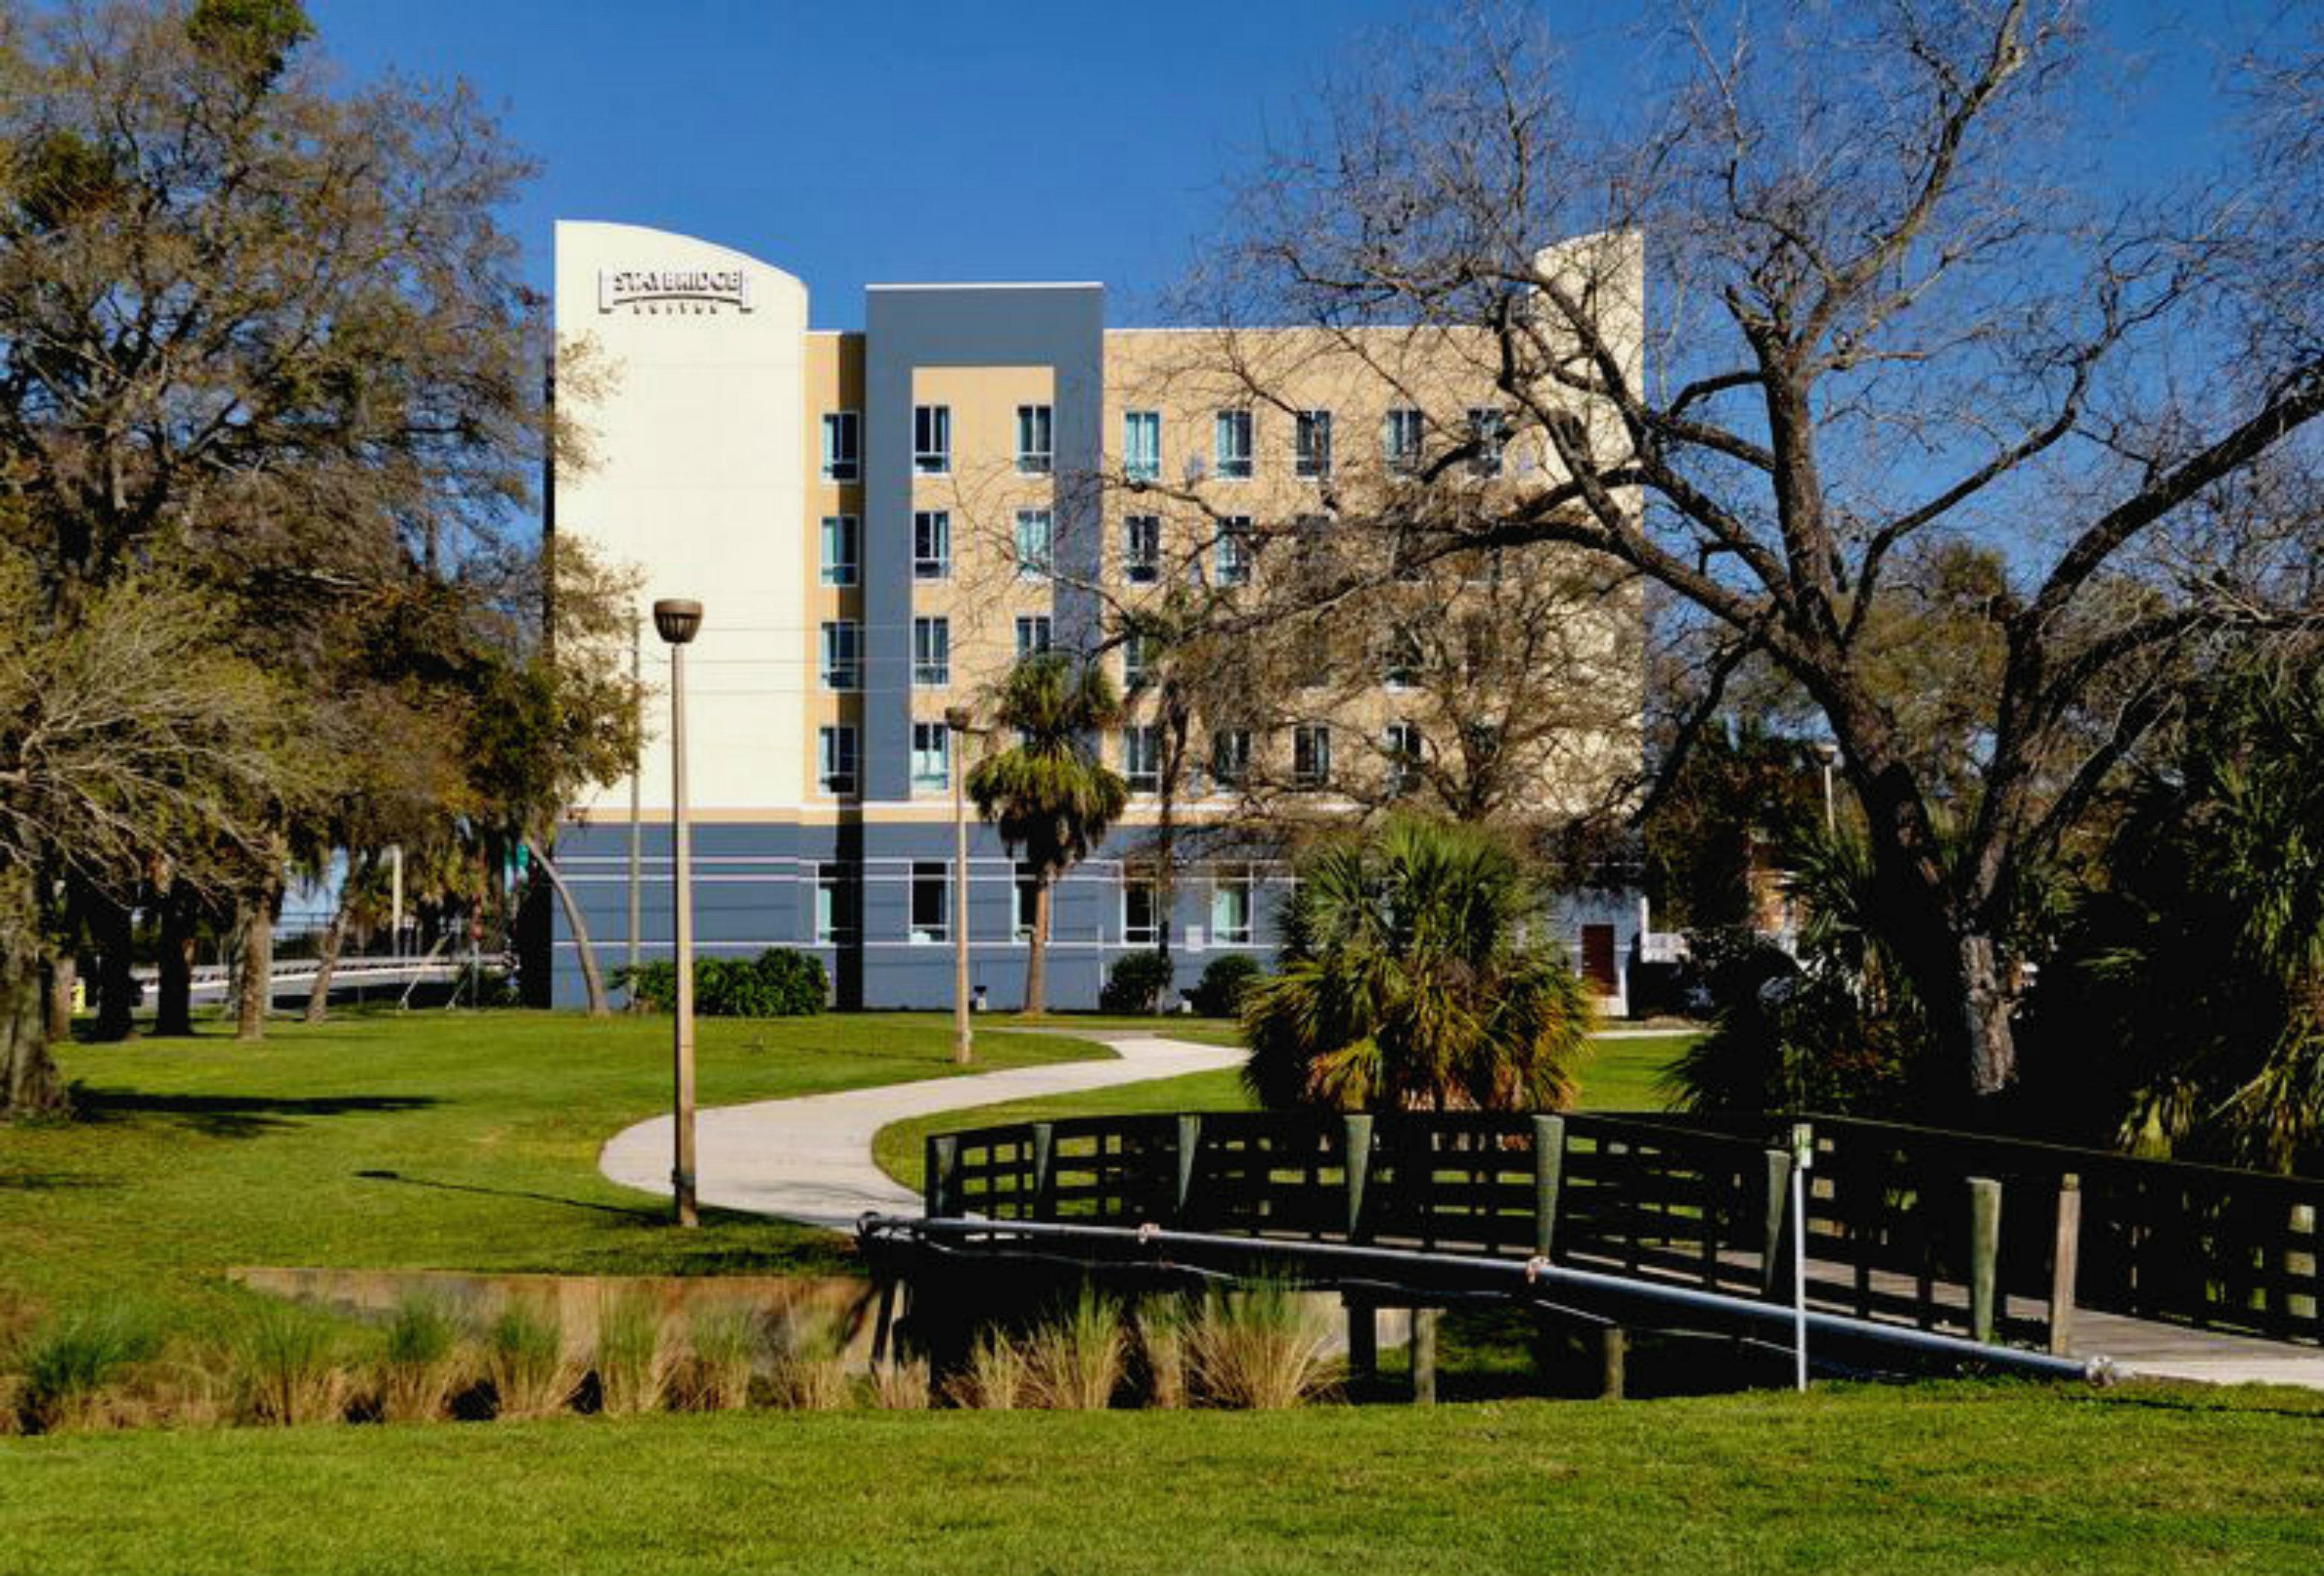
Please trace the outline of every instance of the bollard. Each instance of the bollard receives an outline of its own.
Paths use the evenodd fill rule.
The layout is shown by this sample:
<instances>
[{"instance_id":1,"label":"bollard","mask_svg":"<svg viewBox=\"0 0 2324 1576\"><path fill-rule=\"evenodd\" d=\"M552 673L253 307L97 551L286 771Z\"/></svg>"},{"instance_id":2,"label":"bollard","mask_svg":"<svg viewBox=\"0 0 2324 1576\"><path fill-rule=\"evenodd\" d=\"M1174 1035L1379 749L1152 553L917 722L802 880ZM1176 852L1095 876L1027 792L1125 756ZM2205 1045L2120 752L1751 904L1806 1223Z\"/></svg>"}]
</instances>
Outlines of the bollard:
<instances>
[{"instance_id":1,"label":"bollard","mask_svg":"<svg viewBox=\"0 0 2324 1576\"><path fill-rule=\"evenodd\" d=\"M1415 1308L1411 1317L1410 1353L1413 1400L1416 1405L1434 1405L1437 1399L1437 1341L1440 1310L1434 1308Z\"/></svg>"},{"instance_id":2,"label":"bollard","mask_svg":"<svg viewBox=\"0 0 2324 1576\"><path fill-rule=\"evenodd\" d=\"M1997 1260L2002 1204L2002 1183L1996 1178L1972 1177L1968 1180L1970 1192L1970 1328L1973 1340L1990 1344L1995 1339L1997 1297Z\"/></svg>"},{"instance_id":3,"label":"bollard","mask_svg":"<svg viewBox=\"0 0 2324 1576\"><path fill-rule=\"evenodd\" d=\"M2070 1173L2061 1176L2057 1201L2049 1315L2049 1351L2063 1356L2071 1350L2077 1288L2081 1200L2078 1175Z\"/></svg>"},{"instance_id":4,"label":"bollard","mask_svg":"<svg viewBox=\"0 0 2324 1576\"><path fill-rule=\"evenodd\" d=\"M1619 1401L1624 1398L1626 1379L1627 1333L1622 1326L1609 1323L1601 1327L1600 1336L1601 1368L1600 1399Z\"/></svg>"}]
</instances>

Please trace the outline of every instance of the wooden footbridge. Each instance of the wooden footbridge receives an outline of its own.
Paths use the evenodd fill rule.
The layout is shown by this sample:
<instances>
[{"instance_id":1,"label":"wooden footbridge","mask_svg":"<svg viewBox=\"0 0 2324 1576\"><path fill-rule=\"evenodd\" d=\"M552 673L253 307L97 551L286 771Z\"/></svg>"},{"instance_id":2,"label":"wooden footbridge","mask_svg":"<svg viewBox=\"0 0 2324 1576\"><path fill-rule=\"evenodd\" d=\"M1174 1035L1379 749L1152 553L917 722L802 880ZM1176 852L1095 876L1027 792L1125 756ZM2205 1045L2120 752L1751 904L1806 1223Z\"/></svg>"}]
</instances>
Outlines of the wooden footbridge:
<instances>
[{"instance_id":1,"label":"wooden footbridge","mask_svg":"<svg viewBox=\"0 0 2324 1576\"><path fill-rule=\"evenodd\" d=\"M1791 1221L1794 1117L1467 1113L1381 1115L1222 1113L1095 1118L992 1127L933 1136L927 1143L924 1218L867 1218L862 1235L875 1266L890 1280L991 1278L998 1266L1050 1264L1159 1283L1272 1272L1340 1293L1350 1309L1351 1360L1370 1361L1378 1308L1415 1310L1416 1369L1437 1309L1480 1298L1517 1302L1605 1332L1612 1386L1626 1331L1684 1331L1778 1347L1791 1341L1794 1274L1805 1272L1811 1352L1843 1372L1990 1367L2101 1377L2110 1358L2138 1372L2324 1383L2324 1181L2135 1159L2107 1153L1842 1118L1809 1116L1805 1258Z\"/></svg>"}]
</instances>

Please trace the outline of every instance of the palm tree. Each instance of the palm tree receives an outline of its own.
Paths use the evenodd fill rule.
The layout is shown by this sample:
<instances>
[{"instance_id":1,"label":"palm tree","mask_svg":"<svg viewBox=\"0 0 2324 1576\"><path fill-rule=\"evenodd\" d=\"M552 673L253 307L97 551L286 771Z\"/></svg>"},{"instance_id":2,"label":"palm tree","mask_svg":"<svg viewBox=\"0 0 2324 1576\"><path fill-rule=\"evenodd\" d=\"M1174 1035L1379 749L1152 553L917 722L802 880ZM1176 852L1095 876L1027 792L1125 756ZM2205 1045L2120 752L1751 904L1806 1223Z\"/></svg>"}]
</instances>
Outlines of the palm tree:
<instances>
[{"instance_id":1,"label":"palm tree","mask_svg":"<svg viewBox=\"0 0 2324 1576\"><path fill-rule=\"evenodd\" d=\"M1481 830L1399 816L1365 835L1328 842L1301 864L1299 882L1286 908L1279 971L1246 991L1241 1022L1251 1054L1244 1082L1268 1107L1317 1106L1352 1110L1560 1108L1572 1103L1574 1067L1585 1051L1592 1014L1587 992L1560 948L1542 936L1543 895L1510 851Z\"/></svg>"},{"instance_id":2,"label":"palm tree","mask_svg":"<svg viewBox=\"0 0 2324 1576\"><path fill-rule=\"evenodd\" d=\"M1060 875L1084 858L1124 809L1128 786L1093 751L1094 738L1120 721L1121 704L1101 668L1044 652L1018 662L991 697L994 727L1015 733L1017 743L978 762L964 783L982 819L995 825L1010 852L1032 867L1036 908L1028 946L1024 1009L1029 1015L1045 1011L1046 961L1052 886Z\"/></svg>"}]
</instances>

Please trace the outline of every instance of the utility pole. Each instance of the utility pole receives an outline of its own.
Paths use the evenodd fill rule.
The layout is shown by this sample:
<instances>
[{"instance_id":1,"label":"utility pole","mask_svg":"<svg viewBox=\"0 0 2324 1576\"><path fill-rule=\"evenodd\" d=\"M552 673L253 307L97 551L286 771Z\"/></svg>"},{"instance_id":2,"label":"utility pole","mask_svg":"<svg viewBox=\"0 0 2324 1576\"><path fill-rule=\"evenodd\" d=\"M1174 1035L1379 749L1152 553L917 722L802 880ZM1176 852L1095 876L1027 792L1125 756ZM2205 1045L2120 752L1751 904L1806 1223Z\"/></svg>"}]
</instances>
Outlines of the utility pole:
<instances>
[{"instance_id":1,"label":"utility pole","mask_svg":"<svg viewBox=\"0 0 2324 1576\"><path fill-rule=\"evenodd\" d=\"M954 898L953 921L954 945L954 1063L964 1065L973 1061L973 1034L970 1009L969 887L964 780L968 768L967 749L971 714L966 707L956 706L946 709L945 720L954 745L953 772L954 851Z\"/></svg>"},{"instance_id":2,"label":"utility pole","mask_svg":"<svg viewBox=\"0 0 2324 1576\"><path fill-rule=\"evenodd\" d=\"M632 668L634 744L630 791L627 886L627 1009L635 1010L638 1005L637 977L641 965L641 796L642 731L641 620L632 614Z\"/></svg>"}]
</instances>

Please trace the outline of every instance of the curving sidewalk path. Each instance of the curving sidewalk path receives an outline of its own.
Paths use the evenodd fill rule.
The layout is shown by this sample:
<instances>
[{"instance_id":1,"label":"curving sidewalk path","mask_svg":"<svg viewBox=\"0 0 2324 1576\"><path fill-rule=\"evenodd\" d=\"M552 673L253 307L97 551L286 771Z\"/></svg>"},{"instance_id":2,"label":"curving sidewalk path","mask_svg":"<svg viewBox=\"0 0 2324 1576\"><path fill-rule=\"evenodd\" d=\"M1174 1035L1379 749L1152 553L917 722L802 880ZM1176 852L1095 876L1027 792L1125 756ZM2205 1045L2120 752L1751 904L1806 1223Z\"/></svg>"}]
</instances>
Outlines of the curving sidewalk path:
<instances>
[{"instance_id":1,"label":"curving sidewalk path","mask_svg":"<svg viewBox=\"0 0 2324 1576\"><path fill-rule=\"evenodd\" d=\"M872 1140L880 1129L896 1121L953 1110L1169 1078L1239 1065L1244 1052L1149 1035L1074 1031L1073 1037L1106 1044L1117 1059L1044 1064L703 1110L696 1114L697 1186L701 1203L852 1232L863 1212L917 1212L921 1201L881 1171L872 1157ZM613 1183L666 1195L671 1166L672 1120L665 1116L638 1123L613 1137L601 1152L600 1169Z\"/></svg>"}]
</instances>

